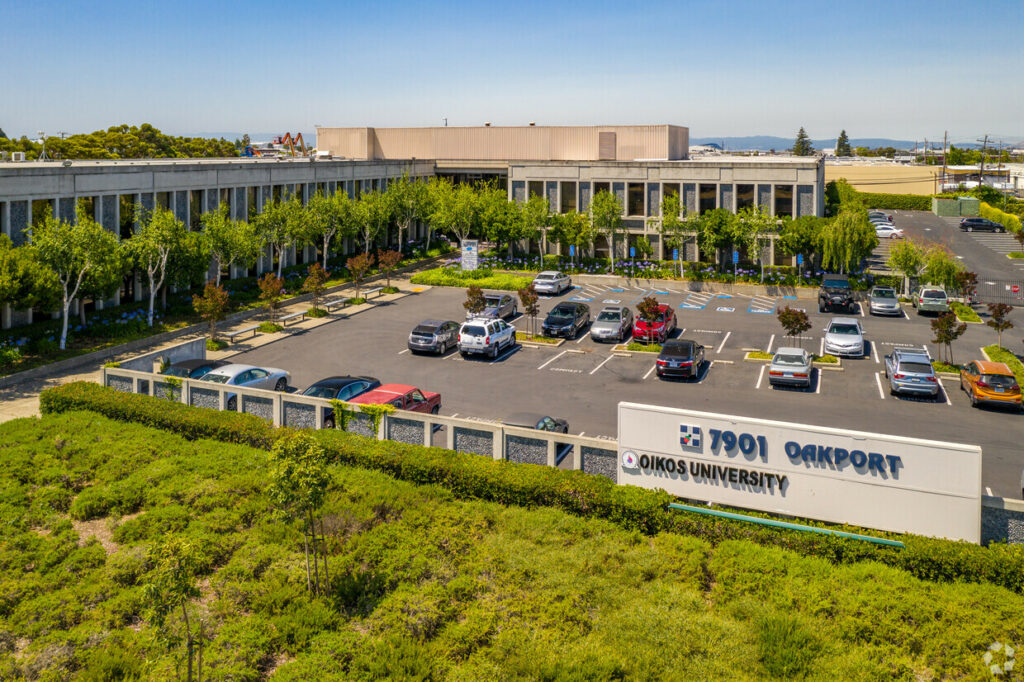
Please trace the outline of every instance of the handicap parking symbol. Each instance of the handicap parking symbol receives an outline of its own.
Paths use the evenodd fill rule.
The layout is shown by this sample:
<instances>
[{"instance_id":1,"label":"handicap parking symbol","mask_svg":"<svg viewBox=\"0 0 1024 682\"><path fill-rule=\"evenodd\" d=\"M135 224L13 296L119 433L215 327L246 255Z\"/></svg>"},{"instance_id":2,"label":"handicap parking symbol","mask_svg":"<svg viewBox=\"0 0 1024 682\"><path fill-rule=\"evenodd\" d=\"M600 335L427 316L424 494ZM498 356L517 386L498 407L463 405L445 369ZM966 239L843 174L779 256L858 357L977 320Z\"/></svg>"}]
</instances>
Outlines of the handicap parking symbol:
<instances>
[{"instance_id":1,"label":"handicap parking symbol","mask_svg":"<svg viewBox=\"0 0 1024 682\"><path fill-rule=\"evenodd\" d=\"M716 308L716 311L721 312L734 312L735 308L731 307L727 307L721 306Z\"/></svg>"},{"instance_id":2,"label":"handicap parking symbol","mask_svg":"<svg viewBox=\"0 0 1024 682\"><path fill-rule=\"evenodd\" d=\"M617 299L604 299L603 302L605 304L619 304L621 300Z\"/></svg>"}]
</instances>

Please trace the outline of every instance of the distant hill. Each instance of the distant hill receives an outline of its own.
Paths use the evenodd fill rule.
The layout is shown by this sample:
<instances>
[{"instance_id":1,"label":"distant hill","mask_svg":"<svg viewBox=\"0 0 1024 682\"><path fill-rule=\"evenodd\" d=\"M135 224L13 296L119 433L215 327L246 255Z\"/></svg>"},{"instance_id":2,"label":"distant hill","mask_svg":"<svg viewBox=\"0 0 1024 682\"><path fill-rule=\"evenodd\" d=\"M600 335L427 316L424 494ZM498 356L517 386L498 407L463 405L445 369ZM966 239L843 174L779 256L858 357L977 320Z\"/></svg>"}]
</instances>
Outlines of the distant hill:
<instances>
[{"instance_id":1,"label":"distant hill","mask_svg":"<svg viewBox=\"0 0 1024 682\"><path fill-rule=\"evenodd\" d=\"M766 151L773 149L780 151L786 150L792 147L794 139L775 136L743 136L739 137L694 137L689 140L691 145L713 145L723 147L727 151L743 151L747 150ZM884 138L850 138L851 147L863 146L868 148L891 147L898 149L913 150L916 144L921 149L925 140L903 140ZM830 149L835 147L836 138L811 140L815 149ZM952 141L951 143L961 149L980 149L982 144L971 141ZM1003 146L1020 147L1024 142L1009 142L1014 138L1003 137ZM929 148L938 148L942 141L940 137L936 140L928 139ZM990 148L995 144L990 142Z\"/></svg>"}]
</instances>

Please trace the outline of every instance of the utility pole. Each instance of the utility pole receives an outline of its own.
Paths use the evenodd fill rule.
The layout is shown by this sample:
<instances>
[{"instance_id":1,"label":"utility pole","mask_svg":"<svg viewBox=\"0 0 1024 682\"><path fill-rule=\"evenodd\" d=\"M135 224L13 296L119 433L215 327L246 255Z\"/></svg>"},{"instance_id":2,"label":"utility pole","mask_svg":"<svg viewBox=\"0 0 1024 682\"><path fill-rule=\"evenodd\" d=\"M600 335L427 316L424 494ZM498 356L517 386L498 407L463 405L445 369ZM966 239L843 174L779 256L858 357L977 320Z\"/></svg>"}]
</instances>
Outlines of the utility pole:
<instances>
[{"instance_id":1,"label":"utility pole","mask_svg":"<svg viewBox=\"0 0 1024 682\"><path fill-rule=\"evenodd\" d=\"M942 170L942 189L944 192L944 187L946 183L947 163L947 151L948 135L948 131L944 131L943 151L942 158L943 167Z\"/></svg>"},{"instance_id":2,"label":"utility pole","mask_svg":"<svg viewBox=\"0 0 1024 682\"><path fill-rule=\"evenodd\" d=\"M983 179L984 177L985 152L986 152L988 137L990 137L986 134L983 140L975 140L983 143L981 154L981 158L979 170L979 189L984 183Z\"/></svg>"}]
</instances>

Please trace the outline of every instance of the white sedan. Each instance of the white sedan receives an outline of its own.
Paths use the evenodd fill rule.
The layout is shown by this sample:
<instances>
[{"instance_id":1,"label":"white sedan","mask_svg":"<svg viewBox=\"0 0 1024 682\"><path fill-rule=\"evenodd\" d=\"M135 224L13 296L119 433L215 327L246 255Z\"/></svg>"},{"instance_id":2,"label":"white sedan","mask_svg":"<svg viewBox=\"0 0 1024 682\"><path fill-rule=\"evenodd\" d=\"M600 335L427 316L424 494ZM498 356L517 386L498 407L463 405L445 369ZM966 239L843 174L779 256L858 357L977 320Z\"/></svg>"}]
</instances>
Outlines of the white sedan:
<instances>
[{"instance_id":1,"label":"white sedan","mask_svg":"<svg viewBox=\"0 0 1024 682\"><path fill-rule=\"evenodd\" d=\"M533 279L533 286L536 292L540 294L544 294L557 295L572 288L571 278L567 275L559 271L542 271Z\"/></svg>"},{"instance_id":2,"label":"white sedan","mask_svg":"<svg viewBox=\"0 0 1024 682\"><path fill-rule=\"evenodd\" d=\"M879 239L898 239L903 238L903 231L900 229L892 225L875 225L876 235Z\"/></svg>"},{"instance_id":3,"label":"white sedan","mask_svg":"<svg viewBox=\"0 0 1024 682\"><path fill-rule=\"evenodd\" d=\"M215 369L203 376L201 380L221 384L250 388L271 389L277 391L283 391L287 389L290 375L287 371L275 368L264 368L241 364L230 364ZM227 393L227 409L231 410L235 409L236 393Z\"/></svg>"}]
</instances>

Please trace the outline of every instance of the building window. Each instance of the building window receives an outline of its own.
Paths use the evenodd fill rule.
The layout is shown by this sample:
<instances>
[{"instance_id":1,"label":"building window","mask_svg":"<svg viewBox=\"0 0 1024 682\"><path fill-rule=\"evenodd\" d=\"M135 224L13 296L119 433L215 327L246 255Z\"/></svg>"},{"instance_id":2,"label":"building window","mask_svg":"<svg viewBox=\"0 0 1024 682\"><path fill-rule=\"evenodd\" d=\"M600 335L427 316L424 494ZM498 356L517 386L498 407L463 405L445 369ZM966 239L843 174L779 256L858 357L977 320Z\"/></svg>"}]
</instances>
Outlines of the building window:
<instances>
[{"instance_id":1,"label":"building window","mask_svg":"<svg viewBox=\"0 0 1024 682\"><path fill-rule=\"evenodd\" d=\"M201 216L203 212L203 190L190 190L189 195L189 225L191 230L195 231L201 229Z\"/></svg>"},{"instance_id":2,"label":"building window","mask_svg":"<svg viewBox=\"0 0 1024 682\"><path fill-rule=\"evenodd\" d=\"M533 198L531 197L538 196L543 197L544 193L544 185L543 181L528 181L528 198Z\"/></svg>"},{"instance_id":3,"label":"building window","mask_svg":"<svg viewBox=\"0 0 1024 682\"><path fill-rule=\"evenodd\" d=\"M793 187L790 185L775 185L775 216L792 216L793 212Z\"/></svg>"},{"instance_id":4,"label":"building window","mask_svg":"<svg viewBox=\"0 0 1024 682\"><path fill-rule=\"evenodd\" d=\"M171 207L171 192L156 192L156 205L170 211ZM222 190L222 193L225 193L229 190ZM223 201L223 194L222 199Z\"/></svg>"},{"instance_id":5,"label":"building window","mask_svg":"<svg viewBox=\"0 0 1024 682\"><path fill-rule=\"evenodd\" d=\"M712 210L716 209L716 185L712 184L701 184L699 187L699 213L703 213Z\"/></svg>"},{"instance_id":6,"label":"building window","mask_svg":"<svg viewBox=\"0 0 1024 682\"><path fill-rule=\"evenodd\" d=\"M576 193L576 183L572 182L561 182L560 193L560 213L569 213L577 210Z\"/></svg>"},{"instance_id":7,"label":"building window","mask_svg":"<svg viewBox=\"0 0 1024 682\"><path fill-rule=\"evenodd\" d=\"M634 216L640 216L644 215L644 187L643 183L628 183L626 208L627 210L627 215Z\"/></svg>"},{"instance_id":8,"label":"building window","mask_svg":"<svg viewBox=\"0 0 1024 682\"><path fill-rule=\"evenodd\" d=\"M611 186L609 182L594 182L594 196L600 192L611 192Z\"/></svg>"},{"instance_id":9,"label":"building window","mask_svg":"<svg viewBox=\"0 0 1024 682\"><path fill-rule=\"evenodd\" d=\"M247 220L252 221L258 212L258 187L248 187L246 191Z\"/></svg>"},{"instance_id":10,"label":"building window","mask_svg":"<svg viewBox=\"0 0 1024 682\"><path fill-rule=\"evenodd\" d=\"M663 183L662 188L663 200L670 196L674 196L679 197L680 193L680 183Z\"/></svg>"},{"instance_id":11,"label":"building window","mask_svg":"<svg viewBox=\"0 0 1024 682\"><path fill-rule=\"evenodd\" d=\"M736 186L737 196L737 209L738 211L744 208L754 206L754 185L750 184L739 184Z\"/></svg>"}]
</instances>

